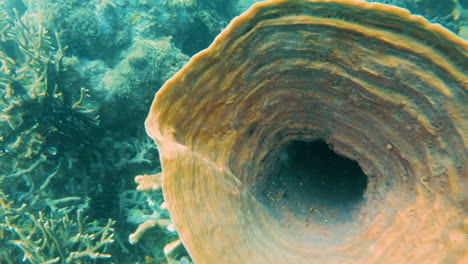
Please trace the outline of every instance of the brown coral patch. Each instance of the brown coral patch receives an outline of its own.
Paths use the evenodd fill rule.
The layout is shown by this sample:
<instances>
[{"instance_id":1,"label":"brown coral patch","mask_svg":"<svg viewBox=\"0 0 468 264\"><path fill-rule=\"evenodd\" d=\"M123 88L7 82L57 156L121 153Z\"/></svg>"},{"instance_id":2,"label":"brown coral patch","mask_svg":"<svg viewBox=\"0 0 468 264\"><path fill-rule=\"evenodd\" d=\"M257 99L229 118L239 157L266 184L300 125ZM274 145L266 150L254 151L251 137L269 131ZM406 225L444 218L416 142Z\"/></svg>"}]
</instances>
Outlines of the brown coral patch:
<instances>
[{"instance_id":1,"label":"brown coral patch","mask_svg":"<svg viewBox=\"0 0 468 264\"><path fill-rule=\"evenodd\" d=\"M261 2L231 23L208 49L198 54L158 92L146 124L148 132L155 140L161 153L163 173L163 190L171 216L185 246L196 263L450 263L467 258L467 185L466 158L468 154L466 142L467 118L468 43L447 30L403 9L381 4L347 0L314 1L298 0ZM291 144L313 144L317 141L325 142L334 152L357 162L365 175L364 188L359 191L354 204L341 207L316 195L319 191L306 171L295 170L301 166L286 167ZM309 186L309 193L300 188L301 184ZM273 181L284 184L276 188ZM316 215L326 213L326 218Z\"/></svg>"}]
</instances>

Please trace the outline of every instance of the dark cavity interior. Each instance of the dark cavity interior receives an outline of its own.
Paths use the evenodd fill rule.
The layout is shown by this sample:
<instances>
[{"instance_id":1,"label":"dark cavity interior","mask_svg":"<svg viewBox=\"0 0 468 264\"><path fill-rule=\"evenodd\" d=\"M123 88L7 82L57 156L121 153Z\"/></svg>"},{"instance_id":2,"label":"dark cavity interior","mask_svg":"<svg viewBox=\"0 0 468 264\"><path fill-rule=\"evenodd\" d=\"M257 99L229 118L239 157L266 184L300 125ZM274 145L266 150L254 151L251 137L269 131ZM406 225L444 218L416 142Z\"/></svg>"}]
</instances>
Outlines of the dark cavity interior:
<instances>
[{"instance_id":1,"label":"dark cavity interior","mask_svg":"<svg viewBox=\"0 0 468 264\"><path fill-rule=\"evenodd\" d=\"M274 215L288 226L299 225L303 227L325 227L338 224L345 224L352 221L354 213L359 213L360 207L366 199L365 191L367 187L368 179L359 166L357 162L337 154L331 150L327 144L321 141L308 142L302 141L292 141L284 146L277 157L274 165L279 167L276 172L270 175L258 190L259 198Z\"/></svg>"}]
</instances>

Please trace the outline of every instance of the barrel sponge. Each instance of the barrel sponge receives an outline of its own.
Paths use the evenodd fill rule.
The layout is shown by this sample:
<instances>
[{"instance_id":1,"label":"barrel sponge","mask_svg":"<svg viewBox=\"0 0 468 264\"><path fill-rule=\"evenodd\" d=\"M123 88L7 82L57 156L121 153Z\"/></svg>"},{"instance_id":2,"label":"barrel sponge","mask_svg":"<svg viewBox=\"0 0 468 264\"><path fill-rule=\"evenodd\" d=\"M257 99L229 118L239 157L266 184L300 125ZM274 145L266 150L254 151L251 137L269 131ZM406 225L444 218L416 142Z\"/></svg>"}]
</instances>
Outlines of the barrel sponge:
<instances>
[{"instance_id":1,"label":"barrel sponge","mask_svg":"<svg viewBox=\"0 0 468 264\"><path fill-rule=\"evenodd\" d=\"M383 4L346 0L273 0L256 4L232 22L215 40L209 48L199 53L157 92L146 122L147 131L158 145L162 167L162 186L171 216L182 241L196 263L454 263L468 260L468 210L467 135L468 43L448 30L404 9ZM278 194L271 202L263 201L259 190L281 170L282 149L293 141L310 142L320 140L333 147L334 152L357 162L368 178L365 200L352 210L351 220L319 223L313 217L307 218L286 206L280 216L273 210L275 201L299 196Z\"/></svg>"}]
</instances>

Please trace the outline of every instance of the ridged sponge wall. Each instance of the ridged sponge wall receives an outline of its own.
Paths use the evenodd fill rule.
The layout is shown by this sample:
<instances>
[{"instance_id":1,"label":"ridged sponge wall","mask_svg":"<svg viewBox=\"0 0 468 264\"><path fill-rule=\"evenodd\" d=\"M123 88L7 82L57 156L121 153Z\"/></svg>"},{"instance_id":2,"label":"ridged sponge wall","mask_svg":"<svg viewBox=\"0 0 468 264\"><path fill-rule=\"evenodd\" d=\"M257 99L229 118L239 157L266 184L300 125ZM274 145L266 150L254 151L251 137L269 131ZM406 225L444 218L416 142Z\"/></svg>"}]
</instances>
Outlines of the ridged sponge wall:
<instances>
[{"instance_id":1,"label":"ridged sponge wall","mask_svg":"<svg viewBox=\"0 0 468 264\"><path fill-rule=\"evenodd\" d=\"M219 35L211 46L198 54L158 92L146 123L148 133L154 138L160 151L163 173L163 190L171 216L184 244L196 263L443 263L468 262L468 220L467 135L468 43L438 24L431 24L423 17L410 14L407 10L383 4L346 0L279 0L259 3L237 18ZM351 211L348 218L332 217L325 223L303 213L295 207L303 199L308 200L307 193L263 197L262 192L270 181L285 171L281 164L283 150L293 141L311 142L319 140L326 142L336 153L358 162L368 179L365 195Z\"/></svg>"}]
</instances>

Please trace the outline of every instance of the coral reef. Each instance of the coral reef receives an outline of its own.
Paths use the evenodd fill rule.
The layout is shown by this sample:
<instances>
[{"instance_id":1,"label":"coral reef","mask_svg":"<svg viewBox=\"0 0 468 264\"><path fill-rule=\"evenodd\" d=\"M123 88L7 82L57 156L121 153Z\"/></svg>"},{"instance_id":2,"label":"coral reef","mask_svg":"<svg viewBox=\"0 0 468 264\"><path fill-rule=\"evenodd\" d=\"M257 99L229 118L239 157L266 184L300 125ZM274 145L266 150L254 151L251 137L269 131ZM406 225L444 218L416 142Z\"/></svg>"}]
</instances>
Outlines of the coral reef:
<instances>
[{"instance_id":1,"label":"coral reef","mask_svg":"<svg viewBox=\"0 0 468 264\"><path fill-rule=\"evenodd\" d=\"M162 37L172 36L174 44L179 49L185 54L190 56L207 47L217 34L222 30L233 15L226 8L230 6L232 1L224 1L224 5L219 5L216 1L194 0L165 0L156 2L119 0L120 5L125 5L131 8L126 8L127 12L121 16L132 26L135 38L148 39L152 39Z\"/></svg>"},{"instance_id":2,"label":"coral reef","mask_svg":"<svg viewBox=\"0 0 468 264\"><path fill-rule=\"evenodd\" d=\"M119 8L112 0L103 1L87 0L73 0L61 1L53 0L47 1L23 0L29 12L36 14L35 21L56 32L60 32L62 40L69 45L72 53L83 57L95 59L104 59L108 60L113 58L116 50L122 49L129 44L130 40L129 29L126 23L122 23L118 14Z\"/></svg>"},{"instance_id":3,"label":"coral reef","mask_svg":"<svg viewBox=\"0 0 468 264\"><path fill-rule=\"evenodd\" d=\"M154 145L142 131L142 124L151 96L162 83L179 69L189 59L171 44L171 38L156 38L152 40L137 39L127 50L115 43L106 43L106 50L121 56L118 64L107 54L97 52L96 47L103 47L93 41L106 42L107 33L95 38L96 28L104 25L91 19L86 22L99 24L89 25L80 23L77 19L92 16L89 8L95 5L106 5L106 9L113 9L115 5L109 2L101 3L42 1L25 1L26 6L19 4L2 4L1 31L2 40L1 123L0 188L15 201L25 204L23 214L37 215L39 211L67 208L67 213L76 214L80 207L78 202L86 199L88 216L95 221L104 222L112 218L122 221L115 225L116 233L115 242L105 246L114 263L150 263L145 257L154 258L154 264L165 260L164 245L177 239L176 232L168 232L169 236L161 234L162 239L149 252L142 245L133 246L129 244L126 237L142 222L125 222L132 217L118 213L132 213L138 210L118 211L119 195L132 186L124 183L132 181L121 176L151 171L158 168L158 164L151 161L157 159L157 151ZM50 261L57 259L52 250L46 249L48 255L33 255L24 260L32 263L51 255ZM59 5L61 10L76 6L76 15L69 10L58 17L50 14L51 7ZM119 126L130 119L139 129L132 128L115 130L115 126ZM5 254L10 256L17 255L12 247L5 247ZM42 23L62 32L60 35L46 30ZM56 213L43 215L48 219L65 217ZM62 252L61 260L73 249L71 245ZM74 26L86 26L88 30L72 31ZM98 14L97 19L108 19L105 14ZM20 239L7 236L6 241ZM115 114L117 109L127 114ZM76 219L71 217L70 223L75 223ZM111 186L105 182L115 182ZM68 58L65 53L74 55Z\"/></svg>"},{"instance_id":4,"label":"coral reef","mask_svg":"<svg viewBox=\"0 0 468 264\"><path fill-rule=\"evenodd\" d=\"M259 2L246 13L235 19L208 49L198 54L158 91L146 123L147 131L157 143L161 160L164 195L171 217L182 241L196 263L310 263L311 258L318 263L464 263L468 258L466 158L468 154L466 142L467 114L468 42L438 24L432 24L421 16L413 15L405 9L383 4L349 0L313 1L300 0L282 1ZM289 149L290 144L305 145L303 152L316 152L307 148L317 141L325 142L334 152L357 162L366 176L365 187L363 195L355 197L356 203L344 212L333 202L321 200L309 207L304 201L312 201L316 193L301 188L311 183L296 180L296 175L305 180L307 172L282 168L284 164L298 164ZM326 209L329 218L316 217L322 208ZM336 188L344 192L340 177L336 177Z\"/></svg>"},{"instance_id":5,"label":"coral reef","mask_svg":"<svg viewBox=\"0 0 468 264\"><path fill-rule=\"evenodd\" d=\"M158 88L188 61L188 57L182 53L172 45L169 37L156 40L136 40L128 50L123 55L123 59L115 67L104 74L98 86L94 89L92 94L97 98L102 98L102 102L100 114L103 118L103 122L109 122L116 123L125 122L132 119L135 115L142 115L146 112L151 100L151 98ZM117 113L110 105L120 105L121 109ZM129 100L133 104L126 104Z\"/></svg>"},{"instance_id":6,"label":"coral reef","mask_svg":"<svg viewBox=\"0 0 468 264\"><path fill-rule=\"evenodd\" d=\"M250 6L255 0L160 0L83 0L10 0L0 2L0 188L3 198L11 206L0 213L2 228L1 262L7 262L9 255L12 263L63 262L74 252L86 250L85 240L77 241L76 230L79 211L82 217L82 225L90 227L89 234L115 220L113 238L97 251L111 257L102 259L85 256L70 262L93 263L191 263L165 208L157 177L151 176L161 171L158 152L153 142L144 133L143 123L155 92L195 54L206 48L231 19ZM385 0L405 7L461 32L467 31L466 1L433 1ZM40 231L40 225L54 225L59 227L55 236L62 240L64 247L61 253L53 245L53 239ZM272 186L267 192L267 199L279 205L287 197L292 198L289 189L277 190ZM40 249L30 251L40 239L45 239L51 244L42 244ZM31 241L21 237L16 231L21 229L31 236ZM138 186L135 191L134 175L146 175L136 179ZM442 3L447 3L438 11L435 6ZM30 245L22 248L17 245Z\"/></svg>"},{"instance_id":7,"label":"coral reef","mask_svg":"<svg viewBox=\"0 0 468 264\"><path fill-rule=\"evenodd\" d=\"M129 243L134 244L139 243L152 252L152 254L157 261L167 261L172 264L186 263L187 264L192 263L186 251L178 237L168 213L161 191L161 172L153 175L142 175L136 176L135 180L138 184L137 189L140 192L128 191L123 194L124 198L120 199L124 203L120 206L127 216L127 223L138 224L138 228L129 237Z\"/></svg>"},{"instance_id":8,"label":"coral reef","mask_svg":"<svg viewBox=\"0 0 468 264\"><path fill-rule=\"evenodd\" d=\"M32 210L25 204L19 206L0 191L0 236L1 240L0 263L14 264L26 261L31 264L74 263L94 263L94 259L107 259L112 256L106 253L107 246L114 242L112 226L115 222L109 219L107 225L101 227L97 221L90 222L82 214L82 210L87 208L86 204L81 205L82 208L72 212L68 212L67 208L62 208L45 212Z\"/></svg>"},{"instance_id":9,"label":"coral reef","mask_svg":"<svg viewBox=\"0 0 468 264\"><path fill-rule=\"evenodd\" d=\"M2 190L13 189L17 192L24 192L18 199L24 202L35 202L42 201L41 196L51 181L65 165L67 161L66 153L77 146L72 144L62 145L60 143L80 136L83 131L91 132L93 128L97 126L98 121L92 109L84 106L84 102L87 95L87 89L76 86L75 90L66 88L71 83L64 83L63 75L72 59L64 57L64 51L66 47L62 47L58 34L53 37L41 26L33 24L28 20L28 15L20 16L16 10L15 18L9 18L6 11L2 8L2 40L0 48L0 58L2 65L0 76L1 95L0 100L1 113L0 120L0 130L3 134L0 138L0 167L2 172L0 176L0 186ZM83 143L88 139L84 139L78 144Z\"/></svg>"},{"instance_id":10,"label":"coral reef","mask_svg":"<svg viewBox=\"0 0 468 264\"><path fill-rule=\"evenodd\" d=\"M150 40L163 37L173 36L175 45L186 54L191 55L206 47L211 41L222 29L233 14L228 14L227 9L232 1L228 1L223 5L216 4L215 1L191 0L182 1L178 0L151 1L143 0L136 1L130 0L115 0L97 1L93 0L79 1L75 0L69 1L63 1L49 0L45 1L23 0L29 11L38 15L36 21L57 32L63 32L62 37L64 42L69 43L71 52L82 57L94 60L101 59L111 64L119 59L115 58L121 51L126 49L136 38Z\"/></svg>"},{"instance_id":11,"label":"coral reef","mask_svg":"<svg viewBox=\"0 0 468 264\"><path fill-rule=\"evenodd\" d=\"M81 216L81 210L90 208L81 203L84 198L72 195L78 192L68 193L66 189L51 188L55 181L72 167L71 153L81 144L85 144L89 139L76 140L98 126L98 120L92 109L86 105L87 89L80 87L67 75L74 60L63 55L67 47L62 46L58 34L50 34L45 28L30 21L30 15L26 13L21 15L17 10L4 5L0 5L1 40L0 47L1 70L0 75L1 112L0 133L0 193L0 220L2 243L1 263L17 263L21 261L31 263L73 263L86 258L109 258L109 254L100 253L112 242L112 227L113 221L109 219L106 227L101 227L97 221L90 222Z\"/></svg>"}]
</instances>

